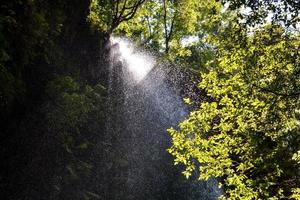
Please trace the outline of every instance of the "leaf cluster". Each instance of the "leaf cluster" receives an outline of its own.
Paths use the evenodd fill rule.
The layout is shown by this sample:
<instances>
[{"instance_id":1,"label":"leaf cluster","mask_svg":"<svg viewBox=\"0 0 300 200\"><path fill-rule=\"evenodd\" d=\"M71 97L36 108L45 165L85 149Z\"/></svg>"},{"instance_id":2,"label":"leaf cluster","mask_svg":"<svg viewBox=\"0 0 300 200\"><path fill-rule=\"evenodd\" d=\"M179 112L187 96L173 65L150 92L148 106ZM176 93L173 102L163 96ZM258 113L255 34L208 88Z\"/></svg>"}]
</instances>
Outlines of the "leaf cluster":
<instances>
[{"instance_id":1,"label":"leaf cluster","mask_svg":"<svg viewBox=\"0 0 300 200\"><path fill-rule=\"evenodd\" d=\"M221 185L225 190L226 194L221 198L226 199L273 199L296 198L299 185L299 165L298 161L300 123L299 118L299 80L298 76L299 64L299 35L286 34L282 27L270 25L256 31L251 36L238 24L231 23L223 28L218 37L212 36L210 40L217 50L216 57L212 62L207 64L208 72L202 74L202 79L199 87L207 92L215 101L201 103L198 109L192 112L188 118L179 125L179 130L172 129L168 130L173 142L169 151L175 158L175 164L181 163L186 166L184 173L187 178L196 170L199 170L200 178L206 180L214 177L221 178Z\"/></svg>"}]
</instances>

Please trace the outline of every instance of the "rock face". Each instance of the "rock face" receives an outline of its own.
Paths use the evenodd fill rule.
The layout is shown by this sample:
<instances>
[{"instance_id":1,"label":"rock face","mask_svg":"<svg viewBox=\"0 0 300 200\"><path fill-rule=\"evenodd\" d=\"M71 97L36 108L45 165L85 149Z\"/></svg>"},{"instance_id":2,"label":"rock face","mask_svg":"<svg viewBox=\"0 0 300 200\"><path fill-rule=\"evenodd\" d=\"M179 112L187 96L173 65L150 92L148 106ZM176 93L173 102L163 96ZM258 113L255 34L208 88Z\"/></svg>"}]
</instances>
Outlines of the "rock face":
<instances>
[{"instance_id":1,"label":"rock face","mask_svg":"<svg viewBox=\"0 0 300 200\"><path fill-rule=\"evenodd\" d=\"M47 89L51 81L57 77L68 77L84 88L88 86L93 87L97 84L107 85L107 79L109 51L107 34L91 30L86 18L89 12L90 0L48 0L26 1L11 0L2 3L0 10L0 25L1 29L0 38L1 42L0 51L6 53L8 61L0 59L0 160L0 199L30 199L34 200L63 199L97 199L98 195L94 195L98 182L90 175L85 175L84 179L73 179L69 182L64 177L72 171L69 161L84 158L90 160L90 164L94 166L92 173L96 172L96 160L102 159L99 153L95 155L80 152L75 158L70 157L64 148L67 140L61 137L60 133L50 130L58 124L50 124L46 116L52 111L60 107L54 106L49 110L49 104L53 104L53 99L49 95ZM102 129L104 126L101 121L93 122L99 119L89 114L89 123L78 127L83 135L77 136L76 140L86 141L101 140ZM80 88L75 95L83 96ZM8 90L9 98L3 95Z\"/></svg>"}]
</instances>

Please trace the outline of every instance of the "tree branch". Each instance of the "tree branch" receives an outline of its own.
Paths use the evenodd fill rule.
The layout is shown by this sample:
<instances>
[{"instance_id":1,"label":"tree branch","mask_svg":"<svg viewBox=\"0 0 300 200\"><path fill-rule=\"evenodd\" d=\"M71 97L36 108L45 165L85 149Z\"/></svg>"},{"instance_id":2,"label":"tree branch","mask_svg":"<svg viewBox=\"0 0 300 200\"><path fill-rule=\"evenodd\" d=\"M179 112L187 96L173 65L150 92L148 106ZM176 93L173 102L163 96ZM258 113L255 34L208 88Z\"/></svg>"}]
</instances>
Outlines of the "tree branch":
<instances>
[{"instance_id":1,"label":"tree branch","mask_svg":"<svg viewBox=\"0 0 300 200\"><path fill-rule=\"evenodd\" d=\"M271 93L275 95L280 96L287 98L292 97L296 97L300 95L300 92L288 93L282 93L271 90L266 88L262 88L258 86L254 85L253 86L264 92L266 92Z\"/></svg>"},{"instance_id":2,"label":"tree branch","mask_svg":"<svg viewBox=\"0 0 300 200\"><path fill-rule=\"evenodd\" d=\"M168 38L167 23L167 11L166 4L166 0L163 0L163 6L164 12L163 16L164 20L164 24L165 40L165 51L167 54L169 50L169 46L168 42L169 44Z\"/></svg>"},{"instance_id":3,"label":"tree branch","mask_svg":"<svg viewBox=\"0 0 300 200\"><path fill-rule=\"evenodd\" d=\"M117 6L115 10L116 10L114 17L113 15L113 20L110 28L108 31L108 33L112 33L114 29L116 29L121 22L127 21L131 19L135 16L137 9L147 0L139 0L131 6L127 7L127 0L124 0L124 2L121 11L119 12L120 5L119 2L121 0L116 0L117 2ZM128 10L129 10L127 14L126 12ZM124 14L125 12L126 14Z\"/></svg>"}]
</instances>

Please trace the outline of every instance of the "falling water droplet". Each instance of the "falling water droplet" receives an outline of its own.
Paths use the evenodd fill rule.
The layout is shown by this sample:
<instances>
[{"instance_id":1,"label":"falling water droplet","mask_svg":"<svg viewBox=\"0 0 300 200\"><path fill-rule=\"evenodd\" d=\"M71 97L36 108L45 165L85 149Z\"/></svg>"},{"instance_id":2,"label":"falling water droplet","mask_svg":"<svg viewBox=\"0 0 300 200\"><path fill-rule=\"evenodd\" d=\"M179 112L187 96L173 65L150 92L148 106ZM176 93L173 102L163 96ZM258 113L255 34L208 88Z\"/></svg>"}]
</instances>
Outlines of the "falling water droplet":
<instances>
[{"instance_id":1,"label":"falling water droplet","mask_svg":"<svg viewBox=\"0 0 300 200\"><path fill-rule=\"evenodd\" d=\"M182 75L174 66L161 62L155 62L156 57L138 48L129 40L122 38L111 38L111 61L109 71L108 112L105 136L105 141L110 144L109 147L105 147L104 156L107 160L109 171L104 171L105 180L104 185L107 185L106 194L105 199L146 199L167 199L207 199L217 199L220 193L215 180L206 182L199 182L196 180L182 181L178 168L173 167L173 162L166 150L170 144L170 138L166 133L166 129L173 126L174 127L187 116L188 112L187 106L182 101L182 97L180 91Z\"/></svg>"}]
</instances>

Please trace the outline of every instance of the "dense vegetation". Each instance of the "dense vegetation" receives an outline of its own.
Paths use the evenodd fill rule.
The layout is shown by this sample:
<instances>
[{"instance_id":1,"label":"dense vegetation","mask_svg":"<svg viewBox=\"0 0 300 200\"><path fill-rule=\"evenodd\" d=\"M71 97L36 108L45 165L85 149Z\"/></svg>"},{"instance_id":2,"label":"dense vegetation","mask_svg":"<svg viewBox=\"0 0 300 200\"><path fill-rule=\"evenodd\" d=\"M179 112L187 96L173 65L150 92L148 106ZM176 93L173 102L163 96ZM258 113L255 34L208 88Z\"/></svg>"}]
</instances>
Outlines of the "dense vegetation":
<instances>
[{"instance_id":1,"label":"dense vegetation","mask_svg":"<svg viewBox=\"0 0 300 200\"><path fill-rule=\"evenodd\" d=\"M297 194L299 171L299 163L297 159L299 148L299 88L298 69L299 57L298 53L299 37L289 33L285 34L283 29L268 26L263 30L258 30L248 37L242 31L236 32L232 35L226 35L226 40L216 40L214 44L219 47L217 53L218 59L211 63L210 71L202 76L202 80L199 87L205 90L214 100L210 102L201 103L198 109L191 113L189 118L180 124L180 131L168 130L173 139L173 145L168 151L176 157L175 163L183 163L187 166L184 173L188 178L193 170L199 169L201 179L207 179L213 177L220 177L223 186L228 195L224 199L278 199L291 197L293 191ZM230 27L231 31L240 27ZM199 167L195 161L201 163Z\"/></svg>"},{"instance_id":2,"label":"dense vegetation","mask_svg":"<svg viewBox=\"0 0 300 200\"><path fill-rule=\"evenodd\" d=\"M188 68L192 68L201 73L199 88L206 92L211 98L210 102L195 102L197 108L190 115L186 120L179 125L179 130L168 129L174 143L169 151L175 158L175 165L180 163L186 166L184 174L187 178L196 170L200 172L200 179L219 178L221 187L225 190L224 199L274 199L299 198L299 83L299 13L300 1L198 1L192 0L182 1L152 0L145 2L141 5L134 18L116 28L116 33L126 34L143 44L160 52L173 61L183 64ZM103 14L100 1L94 1L98 7L92 6L91 21L96 21L93 17ZM126 4L131 5L137 1L120 1L120 6L126 8ZM111 11L119 10L122 15L123 10L111 6ZM195 42L186 45L185 40ZM191 100L187 98L186 103L192 104Z\"/></svg>"},{"instance_id":3,"label":"dense vegetation","mask_svg":"<svg viewBox=\"0 0 300 200\"><path fill-rule=\"evenodd\" d=\"M106 111L106 99L108 56L108 39L110 34L127 36L140 45L158 54L163 58L180 65L196 74L199 79L198 87L208 95L208 101L200 102L185 98L185 102L191 105L191 114L179 126L168 129L173 144L168 150L174 157L175 163L185 166L183 173L188 178L195 172L201 180L217 178L224 192L222 199L300 199L300 120L300 84L299 75L300 71L299 0L225 0L221 1L207 0L63 0L12 0L1 3L0 14L0 132L1 160L0 189L8 199L49 199L95 199L100 198L97 192L105 183L95 172L107 167L103 155L96 150L105 146L95 146L95 141L101 141ZM18 185L22 185L21 191L17 191Z\"/></svg>"},{"instance_id":4,"label":"dense vegetation","mask_svg":"<svg viewBox=\"0 0 300 200\"><path fill-rule=\"evenodd\" d=\"M93 176L96 170L94 165L102 156L95 152L94 141L102 135L97 133L103 129L105 89L101 84L105 84L105 71L102 66L106 61L98 58L106 52L103 47L106 41L102 33L93 31L86 20L89 10L89 1L49 1L45 0L31 1L12 0L1 2L0 25L0 53L0 115L1 159L0 188L1 198L8 199L88 199L95 198L99 177Z\"/></svg>"}]
</instances>

